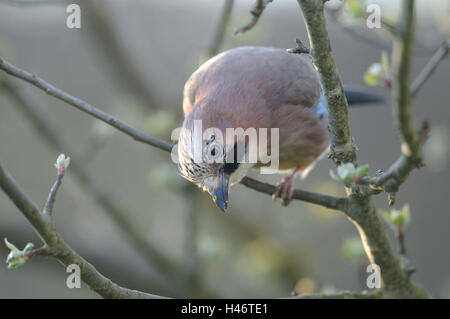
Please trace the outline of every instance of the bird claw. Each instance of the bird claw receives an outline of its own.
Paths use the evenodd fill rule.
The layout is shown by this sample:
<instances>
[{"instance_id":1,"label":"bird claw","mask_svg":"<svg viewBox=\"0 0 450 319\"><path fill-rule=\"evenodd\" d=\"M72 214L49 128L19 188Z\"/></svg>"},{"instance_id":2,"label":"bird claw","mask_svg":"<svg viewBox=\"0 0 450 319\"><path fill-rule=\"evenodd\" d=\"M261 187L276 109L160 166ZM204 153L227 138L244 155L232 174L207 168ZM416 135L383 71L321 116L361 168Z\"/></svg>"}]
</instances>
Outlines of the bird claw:
<instances>
[{"instance_id":1,"label":"bird claw","mask_svg":"<svg viewBox=\"0 0 450 319\"><path fill-rule=\"evenodd\" d=\"M272 195L272 199L275 200L279 198L281 198L283 206L287 206L291 202L294 190L294 184L295 176L291 175L289 175L282 179L277 185L273 194Z\"/></svg>"}]
</instances>

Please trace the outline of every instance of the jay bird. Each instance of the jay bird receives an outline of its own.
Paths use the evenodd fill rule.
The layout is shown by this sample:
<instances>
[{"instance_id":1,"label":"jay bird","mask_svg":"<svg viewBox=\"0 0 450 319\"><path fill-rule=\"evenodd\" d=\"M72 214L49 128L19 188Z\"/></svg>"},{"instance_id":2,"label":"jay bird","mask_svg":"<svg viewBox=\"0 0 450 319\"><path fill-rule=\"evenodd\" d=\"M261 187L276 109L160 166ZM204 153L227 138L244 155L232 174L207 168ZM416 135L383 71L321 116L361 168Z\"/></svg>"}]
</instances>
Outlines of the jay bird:
<instances>
[{"instance_id":1,"label":"jay bird","mask_svg":"<svg viewBox=\"0 0 450 319\"><path fill-rule=\"evenodd\" d=\"M199 67L190 77L184 86L183 109L185 117L182 129L178 139L178 150L179 172L184 177L212 195L214 202L224 213L228 205L228 194L231 186L240 182L250 168L268 166L258 159L253 164L238 160L236 148L239 142L245 147L243 152L248 152L249 140L244 137L235 137L230 143L215 139L214 133L203 136L208 128L214 128L226 135L226 128L255 128L258 133L260 128L270 129L278 127L278 172L291 170L290 174L281 180L272 197L281 199L283 205L288 205L292 198L296 176L305 177L314 164L329 147L330 141L327 128L328 117L325 99L323 95L318 73L307 55L291 54L282 49L263 47L241 47L226 51L212 58ZM383 102L380 98L372 94L345 89L348 104ZM193 134L195 122L201 120L202 135ZM197 141L201 147L202 157L197 158L193 155ZM220 157L219 161L203 161L204 155Z\"/></svg>"}]
</instances>

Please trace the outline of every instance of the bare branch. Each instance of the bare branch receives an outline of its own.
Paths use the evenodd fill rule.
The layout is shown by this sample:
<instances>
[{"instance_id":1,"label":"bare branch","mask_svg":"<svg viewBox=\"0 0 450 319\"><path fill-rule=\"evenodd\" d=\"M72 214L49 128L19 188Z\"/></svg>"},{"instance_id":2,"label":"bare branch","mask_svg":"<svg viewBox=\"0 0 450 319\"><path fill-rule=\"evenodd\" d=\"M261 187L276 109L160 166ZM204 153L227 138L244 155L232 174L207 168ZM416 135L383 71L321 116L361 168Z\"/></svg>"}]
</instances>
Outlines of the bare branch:
<instances>
[{"instance_id":1,"label":"bare branch","mask_svg":"<svg viewBox=\"0 0 450 319\"><path fill-rule=\"evenodd\" d=\"M55 97L100 120L112 126L131 137L135 140L143 143L148 144L163 150L168 151L172 150L172 145L162 140L149 136L107 113L80 99L71 95L43 80L35 75L21 69L7 62L2 58L0 56L0 68L9 74L19 78L39 88L48 94Z\"/></svg>"},{"instance_id":2,"label":"bare branch","mask_svg":"<svg viewBox=\"0 0 450 319\"><path fill-rule=\"evenodd\" d=\"M50 216L52 215L54 203L56 198L56 194L62 182L62 180L65 174L65 169L60 170L59 168L58 171L56 180L49 193L48 198L44 207L43 212L45 214Z\"/></svg>"},{"instance_id":3,"label":"bare branch","mask_svg":"<svg viewBox=\"0 0 450 319\"><path fill-rule=\"evenodd\" d=\"M164 297L145 293L125 288L114 283L96 270L96 268L79 255L67 244L48 219L41 213L39 208L25 193L16 182L6 169L0 160L0 187L8 196L27 219L44 242L51 251L52 256L56 258L65 266L76 264L80 267L81 274L81 278L89 287L100 295L105 298L138 298L155 299Z\"/></svg>"},{"instance_id":4,"label":"bare branch","mask_svg":"<svg viewBox=\"0 0 450 319\"><path fill-rule=\"evenodd\" d=\"M236 30L235 29L234 35L236 36L244 33L250 30L255 26L267 5L274 0L256 0L254 7L250 12L252 15L252 20L246 25Z\"/></svg>"},{"instance_id":5,"label":"bare branch","mask_svg":"<svg viewBox=\"0 0 450 319\"><path fill-rule=\"evenodd\" d=\"M413 161L411 157L404 154L401 154L399 158L391 165L389 169L377 178L375 180L373 183L376 186L381 187L387 192L397 192L400 186L407 178L413 169L422 167L422 162L418 159L414 160ZM429 125L428 121L424 121L418 135L420 144L421 146L426 140L426 136L428 136L429 129Z\"/></svg>"},{"instance_id":6,"label":"bare branch","mask_svg":"<svg viewBox=\"0 0 450 319\"><path fill-rule=\"evenodd\" d=\"M401 21L402 25L399 25L399 30L394 41L392 62L393 66L393 84L392 88L393 96L393 113L394 121L398 130L401 141L401 156L387 171L377 178L374 184L378 186L382 186L386 192L397 192L400 186L406 179L413 169L421 166L421 157L420 150L428 135L429 125L428 121L423 122L421 130L417 132L414 127L414 121L412 117L412 110L411 95L414 90L410 88L409 82L412 50L414 35L414 0L403 0L403 5ZM419 88L420 84L416 87Z\"/></svg>"},{"instance_id":7,"label":"bare branch","mask_svg":"<svg viewBox=\"0 0 450 319\"><path fill-rule=\"evenodd\" d=\"M345 212L348 200L345 198L340 198L302 190L295 189L293 195L292 199L295 199L323 206L332 209L339 210ZM244 177L241 183L245 186L266 194L271 195L275 192L275 186L265 183L258 181L248 177Z\"/></svg>"},{"instance_id":8,"label":"bare branch","mask_svg":"<svg viewBox=\"0 0 450 319\"><path fill-rule=\"evenodd\" d=\"M53 254L50 248L45 245L41 247L36 249L31 250L30 252L26 254L27 259L38 256L53 256Z\"/></svg>"},{"instance_id":9,"label":"bare branch","mask_svg":"<svg viewBox=\"0 0 450 319\"><path fill-rule=\"evenodd\" d=\"M440 62L444 60L450 50L450 41L446 41L442 43L442 44L434 54L416 78L411 85L410 90L412 96L415 96L423 85L430 77L436 69Z\"/></svg>"}]
</instances>

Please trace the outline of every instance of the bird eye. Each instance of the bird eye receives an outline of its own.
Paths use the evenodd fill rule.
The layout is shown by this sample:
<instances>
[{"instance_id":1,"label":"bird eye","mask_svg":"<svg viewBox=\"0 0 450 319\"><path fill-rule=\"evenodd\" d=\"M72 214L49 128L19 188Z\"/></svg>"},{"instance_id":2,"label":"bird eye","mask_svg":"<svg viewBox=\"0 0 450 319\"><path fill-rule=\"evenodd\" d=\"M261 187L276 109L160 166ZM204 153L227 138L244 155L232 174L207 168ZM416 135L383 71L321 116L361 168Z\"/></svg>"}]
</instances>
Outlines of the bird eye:
<instances>
[{"instance_id":1,"label":"bird eye","mask_svg":"<svg viewBox=\"0 0 450 319\"><path fill-rule=\"evenodd\" d=\"M205 158L203 159L208 163L216 163L221 162L224 160L222 159L223 155L222 146L220 145L216 142L214 142L206 147L203 154L204 154Z\"/></svg>"}]
</instances>

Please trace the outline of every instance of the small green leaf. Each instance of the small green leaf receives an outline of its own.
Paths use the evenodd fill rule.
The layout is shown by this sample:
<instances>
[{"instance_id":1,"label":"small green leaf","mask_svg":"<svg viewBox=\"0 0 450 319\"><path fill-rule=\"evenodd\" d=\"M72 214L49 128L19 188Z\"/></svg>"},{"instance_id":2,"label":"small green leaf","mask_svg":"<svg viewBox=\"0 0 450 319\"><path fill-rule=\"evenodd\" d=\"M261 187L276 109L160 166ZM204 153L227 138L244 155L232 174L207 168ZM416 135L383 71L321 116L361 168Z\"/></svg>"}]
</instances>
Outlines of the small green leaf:
<instances>
[{"instance_id":1,"label":"small green leaf","mask_svg":"<svg viewBox=\"0 0 450 319\"><path fill-rule=\"evenodd\" d=\"M360 166L357 168L356 169L356 173L358 176L362 176L366 175L369 169L369 165L367 164Z\"/></svg>"},{"instance_id":2,"label":"small green leaf","mask_svg":"<svg viewBox=\"0 0 450 319\"><path fill-rule=\"evenodd\" d=\"M5 236L4 241L5 243L8 248L12 251L17 251L15 252L19 251L17 247L8 241L6 237Z\"/></svg>"},{"instance_id":3,"label":"small green leaf","mask_svg":"<svg viewBox=\"0 0 450 319\"><path fill-rule=\"evenodd\" d=\"M381 81L381 78L375 75L367 73L365 73L364 78L365 83L370 86L374 86L378 85Z\"/></svg>"},{"instance_id":4,"label":"small green leaf","mask_svg":"<svg viewBox=\"0 0 450 319\"><path fill-rule=\"evenodd\" d=\"M356 168L353 163L344 163L337 167L336 173L332 170L330 170L330 177L335 180L342 183L346 184L350 184L354 182L357 177L360 177L366 175L369 169L368 163L362 166Z\"/></svg>"},{"instance_id":5,"label":"small green leaf","mask_svg":"<svg viewBox=\"0 0 450 319\"><path fill-rule=\"evenodd\" d=\"M32 243L27 243L24 249L23 248L23 253L26 254L27 254L34 248L34 244Z\"/></svg>"},{"instance_id":6,"label":"small green leaf","mask_svg":"<svg viewBox=\"0 0 450 319\"><path fill-rule=\"evenodd\" d=\"M35 246L31 243L27 243L27 244L23 250L23 251L19 250L16 246L9 242L8 242L6 238L4 240L7 247L11 250L7 257L6 262L8 265L8 269L16 268L24 264L25 264L28 259L27 255L34 247Z\"/></svg>"},{"instance_id":7,"label":"small green leaf","mask_svg":"<svg viewBox=\"0 0 450 319\"><path fill-rule=\"evenodd\" d=\"M364 76L364 79L367 85L374 86L380 84L383 77L385 73L381 64L377 62L370 65Z\"/></svg>"}]
</instances>

